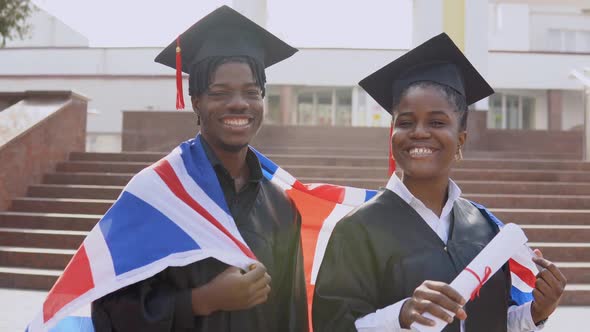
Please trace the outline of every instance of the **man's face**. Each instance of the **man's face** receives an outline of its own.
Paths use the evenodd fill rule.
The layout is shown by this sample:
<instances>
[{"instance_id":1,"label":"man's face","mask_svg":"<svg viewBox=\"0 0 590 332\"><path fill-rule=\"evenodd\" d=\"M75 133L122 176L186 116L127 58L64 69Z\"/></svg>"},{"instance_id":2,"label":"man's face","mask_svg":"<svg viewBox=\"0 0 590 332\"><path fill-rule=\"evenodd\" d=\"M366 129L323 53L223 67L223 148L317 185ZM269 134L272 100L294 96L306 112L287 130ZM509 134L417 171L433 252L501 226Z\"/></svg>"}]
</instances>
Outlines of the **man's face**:
<instances>
[{"instance_id":1,"label":"man's face","mask_svg":"<svg viewBox=\"0 0 590 332\"><path fill-rule=\"evenodd\" d=\"M201 118L201 133L209 144L213 147L232 152L239 151L247 146L260 128L263 116L263 103L262 92L256 81L249 65L244 63L231 62L220 65L211 76L211 82L207 91L201 95L193 98L193 107Z\"/></svg>"}]
</instances>

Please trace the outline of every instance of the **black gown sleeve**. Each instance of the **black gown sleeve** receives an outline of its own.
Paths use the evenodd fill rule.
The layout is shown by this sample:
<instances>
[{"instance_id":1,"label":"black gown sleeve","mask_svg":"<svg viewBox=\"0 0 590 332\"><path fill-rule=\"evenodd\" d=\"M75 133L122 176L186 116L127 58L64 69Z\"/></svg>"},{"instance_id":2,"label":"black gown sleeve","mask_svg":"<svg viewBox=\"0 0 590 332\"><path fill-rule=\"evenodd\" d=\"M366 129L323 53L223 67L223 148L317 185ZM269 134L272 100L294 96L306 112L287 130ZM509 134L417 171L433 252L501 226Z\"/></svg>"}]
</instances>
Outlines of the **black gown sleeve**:
<instances>
[{"instance_id":1,"label":"black gown sleeve","mask_svg":"<svg viewBox=\"0 0 590 332\"><path fill-rule=\"evenodd\" d=\"M167 269L152 277L121 289L93 302L91 312L93 324L96 332L140 331L151 332L156 332L172 331L179 327L191 328L194 324L194 317L192 313L191 290L175 290L160 279L166 275Z\"/></svg>"},{"instance_id":2,"label":"black gown sleeve","mask_svg":"<svg viewBox=\"0 0 590 332\"><path fill-rule=\"evenodd\" d=\"M346 217L337 224L328 243L316 282L313 303L313 328L315 332L326 331L356 331L354 323L359 318L376 311L379 300L379 282L380 274L370 237L365 227L358 222L361 217L357 214L353 214Z\"/></svg>"},{"instance_id":3,"label":"black gown sleeve","mask_svg":"<svg viewBox=\"0 0 590 332\"><path fill-rule=\"evenodd\" d=\"M287 232L284 241L279 241L278 246L283 248L283 250L275 250L275 259L278 275L273 277L271 286L277 287L278 301L278 307L277 331L291 331L295 332L308 331L307 301L303 259L300 234L301 226L301 216L293 206L294 213L292 228Z\"/></svg>"}]
</instances>

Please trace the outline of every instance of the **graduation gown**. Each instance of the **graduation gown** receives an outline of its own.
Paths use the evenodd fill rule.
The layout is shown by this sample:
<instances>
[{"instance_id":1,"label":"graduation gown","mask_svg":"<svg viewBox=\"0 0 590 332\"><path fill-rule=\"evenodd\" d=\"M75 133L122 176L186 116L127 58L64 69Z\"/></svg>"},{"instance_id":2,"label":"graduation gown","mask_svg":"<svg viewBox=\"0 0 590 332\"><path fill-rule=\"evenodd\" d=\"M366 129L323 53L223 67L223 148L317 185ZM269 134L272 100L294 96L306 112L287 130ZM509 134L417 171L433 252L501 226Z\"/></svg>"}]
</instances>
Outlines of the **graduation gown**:
<instances>
[{"instance_id":1,"label":"graduation gown","mask_svg":"<svg viewBox=\"0 0 590 332\"><path fill-rule=\"evenodd\" d=\"M109 331L140 331L144 332L157 331L307 331L307 309L302 257L300 245L300 216L295 207L282 190L266 179L262 179L255 199L252 206L239 215L234 215L234 219L241 234L260 262L264 264L272 278L270 295L267 302L247 310L230 312L220 311L204 317L193 316L190 295L191 289L204 285L226 269L226 265L212 258L204 260L182 267L170 267L155 276L112 293L94 302L92 310L92 318L97 332Z\"/></svg>"},{"instance_id":2,"label":"graduation gown","mask_svg":"<svg viewBox=\"0 0 590 332\"><path fill-rule=\"evenodd\" d=\"M450 283L498 232L497 226L488 220L469 202L459 197L453 207L453 220L447 245L441 240L412 207L390 190L385 190L339 222L331 235L316 282L313 304L313 331L357 331L354 324L357 319L411 296L416 288L425 280L434 280ZM480 296L466 305L467 317L465 328L467 332L501 332L507 329L507 312L510 296L510 275L506 265L495 273L481 289ZM456 319L442 331L459 332L459 321Z\"/></svg>"}]
</instances>

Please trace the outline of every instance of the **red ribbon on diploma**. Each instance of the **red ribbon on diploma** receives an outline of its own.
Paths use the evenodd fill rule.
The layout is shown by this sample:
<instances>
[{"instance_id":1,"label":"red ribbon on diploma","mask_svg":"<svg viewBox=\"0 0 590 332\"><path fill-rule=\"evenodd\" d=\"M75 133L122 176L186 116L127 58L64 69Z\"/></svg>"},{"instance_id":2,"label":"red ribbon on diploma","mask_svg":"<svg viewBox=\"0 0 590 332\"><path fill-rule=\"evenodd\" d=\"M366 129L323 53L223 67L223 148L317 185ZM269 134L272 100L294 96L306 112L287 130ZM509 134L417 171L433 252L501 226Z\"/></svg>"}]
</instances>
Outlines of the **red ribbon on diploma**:
<instances>
[{"instance_id":1,"label":"red ribbon on diploma","mask_svg":"<svg viewBox=\"0 0 590 332\"><path fill-rule=\"evenodd\" d=\"M473 300L477 297L479 297L480 290L491 275L492 271L490 267L486 266L484 271L484 275L483 279L480 278L478 274L471 269L470 268L466 268L464 269L474 275L477 280L478 280L479 284L474 290L471 295L470 301L471 300Z\"/></svg>"}]
</instances>

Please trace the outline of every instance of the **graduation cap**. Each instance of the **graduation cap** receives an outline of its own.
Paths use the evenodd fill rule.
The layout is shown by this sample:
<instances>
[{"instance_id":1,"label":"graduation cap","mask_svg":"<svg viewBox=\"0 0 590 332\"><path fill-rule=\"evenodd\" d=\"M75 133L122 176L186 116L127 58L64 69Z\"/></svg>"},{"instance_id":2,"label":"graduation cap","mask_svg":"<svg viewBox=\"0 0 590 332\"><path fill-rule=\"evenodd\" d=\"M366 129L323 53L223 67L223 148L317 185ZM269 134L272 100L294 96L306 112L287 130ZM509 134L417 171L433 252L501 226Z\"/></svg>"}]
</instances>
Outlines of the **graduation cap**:
<instances>
[{"instance_id":1,"label":"graduation cap","mask_svg":"<svg viewBox=\"0 0 590 332\"><path fill-rule=\"evenodd\" d=\"M394 96L398 96L402 91L415 82L428 81L433 82L450 87L466 98L468 106L494 93L495 92L473 66L457 46L453 42L446 33L441 33L413 49L360 81L359 85L388 112L392 112Z\"/></svg>"},{"instance_id":2,"label":"graduation cap","mask_svg":"<svg viewBox=\"0 0 590 332\"><path fill-rule=\"evenodd\" d=\"M224 5L207 15L190 27L156 57L154 61L176 69L177 93L177 109L184 109L184 103L182 89L182 72L189 74L195 64L209 57L245 56L253 58L266 68L291 56L298 51L246 17L229 7Z\"/></svg>"}]
</instances>

